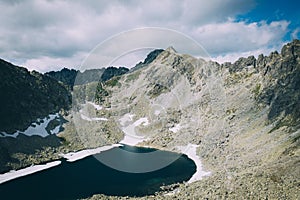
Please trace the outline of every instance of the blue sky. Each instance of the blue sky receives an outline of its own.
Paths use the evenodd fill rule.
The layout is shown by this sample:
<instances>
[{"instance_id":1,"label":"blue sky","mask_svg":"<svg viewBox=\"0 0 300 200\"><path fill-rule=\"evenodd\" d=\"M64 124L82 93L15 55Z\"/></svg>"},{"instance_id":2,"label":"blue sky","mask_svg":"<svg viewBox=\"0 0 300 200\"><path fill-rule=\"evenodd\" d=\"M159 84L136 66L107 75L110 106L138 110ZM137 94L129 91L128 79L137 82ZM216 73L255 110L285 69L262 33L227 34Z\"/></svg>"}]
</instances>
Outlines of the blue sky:
<instances>
[{"instance_id":1,"label":"blue sky","mask_svg":"<svg viewBox=\"0 0 300 200\"><path fill-rule=\"evenodd\" d=\"M147 27L157 27L174 30L186 35L202 45L212 59L221 62L237 60L241 56L246 57L250 55L257 56L262 53L266 55L275 50L279 51L284 44L295 38L299 38L300 22L299 12L300 4L297 0L189 0L154 0L148 1L126 0L122 1L118 0L87 0L83 1L77 0L0 0L0 21L1 25L0 34L0 57L16 64L24 66L31 70L43 72L62 69L63 67L78 68L88 56L91 50L106 39L125 31ZM145 49L122 60L124 65L129 67L144 58L147 51ZM109 60L115 60L117 55L106 53L105 57ZM159 46L158 39L152 36L155 46L166 49L166 45ZM110 52L117 52L119 44L110 47ZM192 50L180 53L193 54ZM125 42L135 41L133 39L129 39ZM103 64L99 60L99 67ZM143 35L138 37L143 40ZM127 51L134 52L131 48ZM125 53L120 52L121 56Z\"/></svg>"},{"instance_id":2,"label":"blue sky","mask_svg":"<svg viewBox=\"0 0 300 200\"><path fill-rule=\"evenodd\" d=\"M267 22L277 21L282 20L286 20L290 22L288 29L290 29L289 30L284 37L284 40L289 41L290 41L295 38L299 38L300 30L300 1L296 0L257 0L253 9L246 13L239 15L237 20L246 20L250 22L254 22L264 20ZM293 39L293 33L295 34Z\"/></svg>"}]
</instances>

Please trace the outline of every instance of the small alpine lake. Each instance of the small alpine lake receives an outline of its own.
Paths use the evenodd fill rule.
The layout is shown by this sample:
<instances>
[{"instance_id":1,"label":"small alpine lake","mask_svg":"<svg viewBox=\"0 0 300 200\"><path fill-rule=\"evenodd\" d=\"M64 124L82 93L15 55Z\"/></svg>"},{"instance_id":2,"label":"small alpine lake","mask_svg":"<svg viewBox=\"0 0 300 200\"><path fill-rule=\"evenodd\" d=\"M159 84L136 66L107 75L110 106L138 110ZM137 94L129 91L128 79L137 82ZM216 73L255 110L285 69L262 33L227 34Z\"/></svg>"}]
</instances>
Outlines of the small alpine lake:
<instances>
[{"instance_id":1,"label":"small alpine lake","mask_svg":"<svg viewBox=\"0 0 300 200\"><path fill-rule=\"evenodd\" d=\"M67 162L64 158L60 165L32 174L14 179L4 183L0 184L0 193L2 199L76 199L85 198L96 194L100 194L120 196L143 196L153 194L160 190L160 186L186 181L190 179L196 171L196 166L193 160L189 159L186 155L149 148L137 147L124 145L119 147L115 147L106 151L72 162Z\"/></svg>"}]
</instances>

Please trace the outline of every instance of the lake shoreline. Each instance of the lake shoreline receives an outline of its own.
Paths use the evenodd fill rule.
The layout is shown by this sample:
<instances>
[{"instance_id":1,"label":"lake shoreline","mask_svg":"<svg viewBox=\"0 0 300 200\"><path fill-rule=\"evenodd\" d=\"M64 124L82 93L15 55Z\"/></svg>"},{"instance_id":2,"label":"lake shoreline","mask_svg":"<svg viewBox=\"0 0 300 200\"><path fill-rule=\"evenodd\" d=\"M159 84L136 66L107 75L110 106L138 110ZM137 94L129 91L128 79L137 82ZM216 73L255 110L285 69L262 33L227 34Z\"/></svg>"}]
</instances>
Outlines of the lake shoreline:
<instances>
[{"instance_id":1,"label":"lake shoreline","mask_svg":"<svg viewBox=\"0 0 300 200\"><path fill-rule=\"evenodd\" d=\"M185 146L176 146L177 152L175 149L171 150L157 146L147 145L140 145L144 142L151 139L148 137L138 135L135 131L135 127L140 125L144 125L144 126L148 124L148 118L141 118L133 122L132 117L135 115L126 114L120 119L121 129L124 134L123 139L116 144L106 145L95 148L91 148L83 149L76 151L71 151L66 153L62 153L58 154L58 159L51 160L50 158L49 162L44 162L42 166L41 164L34 165L16 170L11 170L5 173L0 174L0 184L7 181L23 176L25 176L39 171L48 169L46 166L50 163L49 169L51 167L51 163L56 161L60 159L66 159L67 162L74 162L92 155L98 154L111 149L117 147L124 145L134 146L146 148L154 148L160 150L168 151L176 153L180 153L185 155L195 163L196 167L196 171L193 175L187 182L187 184L200 180L205 176L210 175L210 172L205 172L202 168L202 164L200 159L196 152L198 146L193 144L189 144ZM57 164L58 165L62 163ZM2 182L1 181L2 177Z\"/></svg>"}]
</instances>

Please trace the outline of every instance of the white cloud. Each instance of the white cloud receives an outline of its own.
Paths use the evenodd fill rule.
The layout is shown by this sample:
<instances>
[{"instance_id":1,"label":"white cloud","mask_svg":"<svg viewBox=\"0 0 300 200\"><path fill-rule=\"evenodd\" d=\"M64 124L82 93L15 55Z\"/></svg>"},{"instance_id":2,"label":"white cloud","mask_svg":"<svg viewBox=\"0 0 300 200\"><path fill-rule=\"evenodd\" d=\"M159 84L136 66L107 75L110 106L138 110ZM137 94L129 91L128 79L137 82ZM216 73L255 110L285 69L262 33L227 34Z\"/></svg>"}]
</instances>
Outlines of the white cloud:
<instances>
[{"instance_id":1,"label":"white cloud","mask_svg":"<svg viewBox=\"0 0 300 200\"><path fill-rule=\"evenodd\" d=\"M190 24L191 22L196 25L201 25L205 24L225 21L229 18L234 18L238 14L248 11L253 8L255 4L254 0L235 1L231 0L217 0L203 1L193 0L184 1L184 10L182 20Z\"/></svg>"},{"instance_id":2,"label":"white cloud","mask_svg":"<svg viewBox=\"0 0 300 200\"><path fill-rule=\"evenodd\" d=\"M165 49L171 46L175 47L178 52L191 54L192 55L199 56L207 58L208 56L204 49L196 44L194 40L183 34L173 30L169 29L158 28L152 27L147 28L135 29L118 34L100 44L90 53L88 58L83 64L84 69L99 67L99 66L104 67L110 66L112 61L122 55L126 55L128 52L136 54L137 57L136 50L147 49L155 49L160 48ZM147 53L145 53L144 56L145 57Z\"/></svg>"},{"instance_id":3,"label":"white cloud","mask_svg":"<svg viewBox=\"0 0 300 200\"><path fill-rule=\"evenodd\" d=\"M127 52L112 60L110 64L113 66L121 67L124 66L131 68L135 66L137 63L145 61L144 60L146 55L150 52L154 50L154 48L142 48Z\"/></svg>"},{"instance_id":4,"label":"white cloud","mask_svg":"<svg viewBox=\"0 0 300 200\"><path fill-rule=\"evenodd\" d=\"M207 51L214 56L220 54L235 53L252 51L256 50L260 48L264 48L278 44L282 37L287 33L287 29L289 22L283 21L272 22L269 24L263 21L258 23L252 23L248 24L245 22L239 22L227 21L227 22L215 24L210 24L199 27L192 32L192 34L200 44L202 44Z\"/></svg>"},{"instance_id":5,"label":"white cloud","mask_svg":"<svg viewBox=\"0 0 300 200\"><path fill-rule=\"evenodd\" d=\"M42 56L37 58L28 59L21 64L19 65L26 66L30 71L35 70L43 73L46 72L54 70L59 70L64 68L65 67L70 68L79 69L82 62L87 56L87 54L85 53L78 53L68 59L57 57Z\"/></svg>"},{"instance_id":6,"label":"white cloud","mask_svg":"<svg viewBox=\"0 0 300 200\"><path fill-rule=\"evenodd\" d=\"M254 0L246 0L241 2L234 0L217 0L203 1L189 0L185 1L177 0L167 0L137 1L133 0L123 1L98 1L88 0L84 1L38 0L16 1L0 1L0 18L1 27L0 34L0 57L28 67L28 68L44 71L58 69L62 66L73 67L84 60L84 56L99 43L117 33L135 28L154 26L172 29L182 32L193 38L205 47L210 54L214 57L227 55L237 53L250 52L260 49L267 49L271 46L278 45L287 31L288 21L280 21L268 23L264 22L248 23L244 21L235 21L237 15L247 12L255 6ZM184 42L174 47L183 51ZM125 40L121 43L131 43L132 39ZM117 43L111 50L119 49ZM101 55L111 60L110 55ZM144 35L144 38L151 38L151 35ZM161 47L169 46L162 42ZM293 35L298 36L296 30ZM157 37L152 39L157 41Z\"/></svg>"},{"instance_id":7,"label":"white cloud","mask_svg":"<svg viewBox=\"0 0 300 200\"><path fill-rule=\"evenodd\" d=\"M210 58L214 61L216 61L221 64L226 62L230 62L233 63L239 59L240 57L244 57L246 58L250 56L255 56L257 59L260 54L267 55L268 55L272 52L277 51L285 44L283 43L281 43L281 44L272 48L261 48L256 50L248 51L233 53L228 53L224 55L220 55Z\"/></svg>"},{"instance_id":8,"label":"white cloud","mask_svg":"<svg viewBox=\"0 0 300 200\"><path fill-rule=\"evenodd\" d=\"M298 28L293 31L291 37L292 35L292 39L296 39L300 38L298 37L300 30L300 28Z\"/></svg>"}]
</instances>

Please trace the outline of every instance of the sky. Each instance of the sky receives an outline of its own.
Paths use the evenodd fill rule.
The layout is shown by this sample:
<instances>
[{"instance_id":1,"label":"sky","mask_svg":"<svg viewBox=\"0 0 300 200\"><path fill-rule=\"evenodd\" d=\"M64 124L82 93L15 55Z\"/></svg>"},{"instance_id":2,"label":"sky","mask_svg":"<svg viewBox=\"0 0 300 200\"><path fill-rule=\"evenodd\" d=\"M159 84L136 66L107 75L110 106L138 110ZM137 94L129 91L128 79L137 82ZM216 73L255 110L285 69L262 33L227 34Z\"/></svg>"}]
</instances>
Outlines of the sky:
<instances>
[{"instance_id":1,"label":"sky","mask_svg":"<svg viewBox=\"0 0 300 200\"><path fill-rule=\"evenodd\" d=\"M284 44L295 39L299 39L300 33L300 1L294 0L173 0L150 0L146 1L128 0L119 1L113 0L34 0L0 0L0 58L29 69L44 72L61 69L65 67L78 69L95 49L108 41L119 39L122 34L129 33L133 30L140 30L150 27L178 33L185 36L203 47L211 59L221 63L227 61L233 62L242 56L246 57L252 55L257 56L262 53L266 55L275 50L279 51ZM158 43L157 37L139 34L136 38L126 37L118 43L110 43L109 49L115 54L107 55L111 64L132 67L135 63L143 59L152 48L166 48L166 44ZM137 39L144 39L151 42L147 46L133 47L129 45ZM179 53L194 54L193 50L187 49L182 49L175 44L174 49L180 49ZM122 52L118 51L124 42L128 48ZM159 41L167 41L169 34L164 34ZM99 66L107 65L99 59Z\"/></svg>"}]
</instances>

